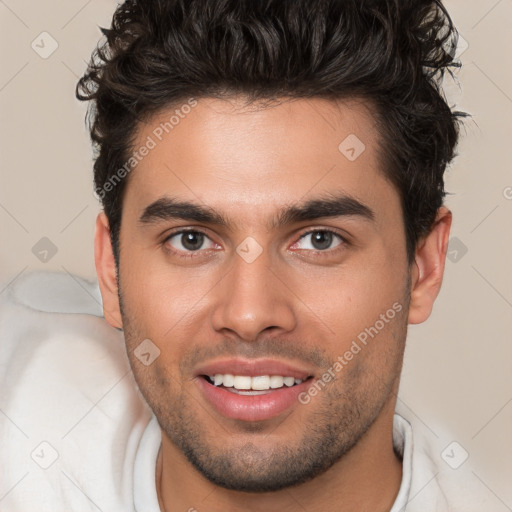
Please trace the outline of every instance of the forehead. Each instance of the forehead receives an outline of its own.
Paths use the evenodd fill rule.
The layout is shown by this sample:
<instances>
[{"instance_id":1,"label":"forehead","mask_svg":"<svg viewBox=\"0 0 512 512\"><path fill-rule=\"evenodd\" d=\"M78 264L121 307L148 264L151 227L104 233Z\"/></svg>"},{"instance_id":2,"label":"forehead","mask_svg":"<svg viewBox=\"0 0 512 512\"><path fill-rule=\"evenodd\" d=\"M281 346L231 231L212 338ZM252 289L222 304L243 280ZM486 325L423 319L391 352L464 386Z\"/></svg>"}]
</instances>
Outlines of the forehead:
<instances>
[{"instance_id":1,"label":"forehead","mask_svg":"<svg viewBox=\"0 0 512 512\"><path fill-rule=\"evenodd\" d=\"M144 207L164 196L171 196L206 205L212 209L230 213L247 220L269 215L283 205L291 205L330 193L346 194L368 204L376 211L393 201L398 204L398 193L385 178L380 167L378 134L370 107L360 101L333 101L315 98L286 101L271 105L246 105L242 99L232 98L228 100L202 98L193 103L187 102L161 112L139 127L134 150L145 146L150 148L131 174L125 195L124 207L140 212Z\"/></svg>"}]
</instances>

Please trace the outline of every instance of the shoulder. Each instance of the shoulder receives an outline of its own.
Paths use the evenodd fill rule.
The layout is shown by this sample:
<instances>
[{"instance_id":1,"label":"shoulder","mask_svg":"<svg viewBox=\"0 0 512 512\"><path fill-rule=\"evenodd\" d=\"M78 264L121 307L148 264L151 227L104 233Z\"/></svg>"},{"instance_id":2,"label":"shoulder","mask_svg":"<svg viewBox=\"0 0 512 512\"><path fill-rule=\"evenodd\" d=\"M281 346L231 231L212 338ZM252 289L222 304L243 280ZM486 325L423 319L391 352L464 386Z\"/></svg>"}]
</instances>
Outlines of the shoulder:
<instances>
[{"instance_id":1,"label":"shoulder","mask_svg":"<svg viewBox=\"0 0 512 512\"><path fill-rule=\"evenodd\" d=\"M476 475L474 463L464 445L448 433L438 433L433 431L407 407L399 405L395 414L394 431L394 442L399 452L403 451L403 478L402 487L392 512L475 512L500 510L499 504L491 491L485 487Z\"/></svg>"},{"instance_id":2,"label":"shoulder","mask_svg":"<svg viewBox=\"0 0 512 512\"><path fill-rule=\"evenodd\" d=\"M0 406L0 431L2 479L0 491L4 496L1 510L12 511L69 509L96 510L94 503L103 510L129 510L132 505L133 464L138 444L151 415L133 380L126 355L122 333L110 327L102 317L101 299L97 285L67 274L33 273L17 280L0 294Z\"/></svg>"}]
</instances>

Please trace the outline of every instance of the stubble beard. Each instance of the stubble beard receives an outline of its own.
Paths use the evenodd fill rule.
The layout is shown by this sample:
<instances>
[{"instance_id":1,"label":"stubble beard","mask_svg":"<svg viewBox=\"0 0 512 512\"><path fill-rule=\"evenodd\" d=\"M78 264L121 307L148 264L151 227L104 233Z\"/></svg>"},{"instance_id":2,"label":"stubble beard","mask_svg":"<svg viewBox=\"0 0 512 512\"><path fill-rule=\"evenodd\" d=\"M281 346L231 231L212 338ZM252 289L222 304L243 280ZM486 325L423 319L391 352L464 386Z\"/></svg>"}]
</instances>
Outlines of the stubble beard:
<instances>
[{"instance_id":1,"label":"stubble beard","mask_svg":"<svg viewBox=\"0 0 512 512\"><path fill-rule=\"evenodd\" d=\"M178 384L160 371L158 375L142 373L129 347L136 341L144 338L131 320L131 315L127 314L120 294L121 311L128 355L135 379L142 394L154 413L164 434L184 455L197 471L212 483L226 489L251 493L274 492L302 484L321 475L343 458L366 434L390 400L394 400L400 374L407 331L408 299L403 302L403 312L395 318L392 334L394 343L384 358L384 368L369 369L352 363L342 370L340 378L332 381L307 405L297 403L297 407L312 408L302 429L292 424L291 432L302 430L300 438L291 441L283 436L271 446L266 441L263 448L258 445L258 435L265 441L265 426L257 423L237 422L231 436L225 426L217 425L212 429L215 419L204 411L189 394ZM268 430L267 436L275 438L275 431L285 427L277 425ZM293 421L293 411L290 418L283 418L283 423ZM255 441L247 440L248 435L255 437ZM237 442L236 437L243 437L245 441Z\"/></svg>"}]
</instances>

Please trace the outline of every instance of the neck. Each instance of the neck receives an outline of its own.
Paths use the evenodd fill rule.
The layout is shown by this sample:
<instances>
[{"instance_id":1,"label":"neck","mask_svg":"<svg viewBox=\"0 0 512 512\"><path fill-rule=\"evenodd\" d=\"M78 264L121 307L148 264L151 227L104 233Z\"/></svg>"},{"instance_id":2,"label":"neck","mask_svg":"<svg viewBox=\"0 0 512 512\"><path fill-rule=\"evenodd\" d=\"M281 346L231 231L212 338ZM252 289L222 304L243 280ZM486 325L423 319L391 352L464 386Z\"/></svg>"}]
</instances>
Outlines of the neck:
<instances>
[{"instance_id":1,"label":"neck","mask_svg":"<svg viewBox=\"0 0 512 512\"><path fill-rule=\"evenodd\" d=\"M156 478L159 503L162 512L204 512L234 512L240 510L251 512L296 512L298 507L307 510L355 512L369 511L376 512L389 512L399 491L402 475L402 465L394 451L392 441L392 427L395 401L385 407L377 419L356 445L325 473L306 483L279 491L267 493L248 493L229 490L214 485L197 472L170 440L162 432L162 448L158 457Z\"/></svg>"}]
</instances>

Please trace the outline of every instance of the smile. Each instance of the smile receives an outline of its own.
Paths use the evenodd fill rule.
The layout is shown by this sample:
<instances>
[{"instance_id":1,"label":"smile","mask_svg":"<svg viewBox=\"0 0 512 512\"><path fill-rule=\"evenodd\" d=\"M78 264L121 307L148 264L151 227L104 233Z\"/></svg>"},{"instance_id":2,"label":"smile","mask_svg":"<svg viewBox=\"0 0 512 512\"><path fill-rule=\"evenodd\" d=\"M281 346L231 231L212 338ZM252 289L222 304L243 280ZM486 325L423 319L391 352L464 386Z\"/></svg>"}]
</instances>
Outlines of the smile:
<instances>
[{"instance_id":1,"label":"smile","mask_svg":"<svg viewBox=\"0 0 512 512\"><path fill-rule=\"evenodd\" d=\"M270 375L251 376L243 375L221 374L214 374L216 375L204 376L209 382L215 386L224 388L235 393L243 395L251 395L264 394L273 390L285 387L292 387L300 384L306 379L299 379L292 376Z\"/></svg>"},{"instance_id":2,"label":"smile","mask_svg":"<svg viewBox=\"0 0 512 512\"><path fill-rule=\"evenodd\" d=\"M298 396L307 389L313 381L313 376L302 379L290 376L274 375L261 375L253 376L228 374L202 375L195 379L200 389L200 393L207 404L218 414L226 419L231 419L251 422L269 420L286 412L290 413L299 403Z\"/></svg>"}]
</instances>

